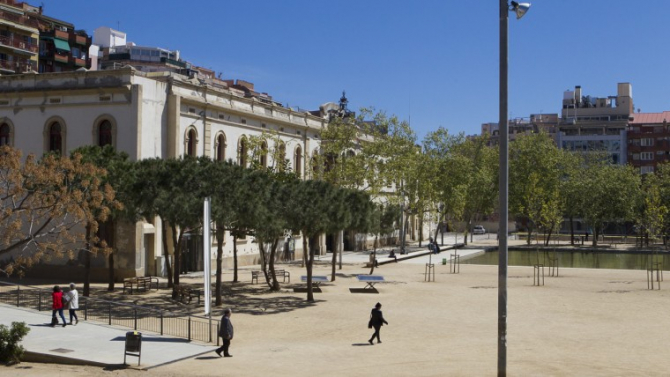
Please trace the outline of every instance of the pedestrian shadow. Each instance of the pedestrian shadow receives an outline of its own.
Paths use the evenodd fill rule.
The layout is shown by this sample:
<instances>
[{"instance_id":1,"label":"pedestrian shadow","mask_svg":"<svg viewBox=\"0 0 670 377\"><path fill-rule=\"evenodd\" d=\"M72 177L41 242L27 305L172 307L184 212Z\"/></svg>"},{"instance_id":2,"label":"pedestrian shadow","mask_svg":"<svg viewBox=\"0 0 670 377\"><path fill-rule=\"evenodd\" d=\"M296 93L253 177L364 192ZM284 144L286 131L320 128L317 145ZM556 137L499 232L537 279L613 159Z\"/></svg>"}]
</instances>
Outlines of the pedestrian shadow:
<instances>
[{"instance_id":1,"label":"pedestrian shadow","mask_svg":"<svg viewBox=\"0 0 670 377\"><path fill-rule=\"evenodd\" d=\"M352 346L371 346L373 345L368 342L364 343L353 343Z\"/></svg>"},{"instance_id":2,"label":"pedestrian shadow","mask_svg":"<svg viewBox=\"0 0 670 377\"><path fill-rule=\"evenodd\" d=\"M219 359L222 357L216 356L202 356L194 358L197 360L206 360Z\"/></svg>"}]
</instances>

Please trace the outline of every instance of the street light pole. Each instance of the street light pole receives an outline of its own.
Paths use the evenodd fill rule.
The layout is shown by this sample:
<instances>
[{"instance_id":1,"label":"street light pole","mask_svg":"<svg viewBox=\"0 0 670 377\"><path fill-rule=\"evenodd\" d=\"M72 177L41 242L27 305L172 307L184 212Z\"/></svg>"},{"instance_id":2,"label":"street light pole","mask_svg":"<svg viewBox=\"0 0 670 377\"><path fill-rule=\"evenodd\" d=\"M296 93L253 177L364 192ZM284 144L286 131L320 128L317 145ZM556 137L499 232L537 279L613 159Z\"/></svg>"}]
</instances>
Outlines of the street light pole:
<instances>
[{"instance_id":1,"label":"street light pole","mask_svg":"<svg viewBox=\"0 0 670 377\"><path fill-rule=\"evenodd\" d=\"M507 242L508 226L508 125L507 121L508 115L508 18L509 8L507 0L500 0L500 62L499 67L500 71L499 104L499 224L499 247L498 296L498 377L506 376L506 370L507 350L506 346L507 324L507 306L508 246Z\"/></svg>"},{"instance_id":2,"label":"street light pole","mask_svg":"<svg viewBox=\"0 0 670 377\"><path fill-rule=\"evenodd\" d=\"M508 46L508 15L510 11L515 11L518 20L522 17L530 7L530 3L519 3L512 1L510 6L506 0L500 0L500 83L499 94L500 98L499 107L499 230L499 247L498 298L498 377L506 376L507 349L506 345L507 331L507 297L508 257L508 219L509 215L508 200L509 177L508 172L509 157L508 152Z\"/></svg>"}]
</instances>

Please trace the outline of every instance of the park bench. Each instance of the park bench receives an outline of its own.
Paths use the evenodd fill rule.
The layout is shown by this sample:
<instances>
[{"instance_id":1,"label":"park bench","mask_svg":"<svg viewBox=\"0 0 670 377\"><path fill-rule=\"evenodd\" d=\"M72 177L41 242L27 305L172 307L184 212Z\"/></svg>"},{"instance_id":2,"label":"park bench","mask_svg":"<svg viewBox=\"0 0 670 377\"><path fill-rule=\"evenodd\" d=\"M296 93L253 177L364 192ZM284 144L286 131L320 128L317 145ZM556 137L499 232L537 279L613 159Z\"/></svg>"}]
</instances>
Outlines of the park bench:
<instances>
[{"instance_id":1,"label":"park bench","mask_svg":"<svg viewBox=\"0 0 670 377\"><path fill-rule=\"evenodd\" d=\"M135 291L145 291L150 290L154 285L156 290L158 290L158 278L154 277L134 277L130 278L125 278L123 282L123 293L125 293L128 288L131 295Z\"/></svg>"},{"instance_id":2,"label":"park bench","mask_svg":"<svg viewBox=\"0 0 670 377\"><path fill-rule=\"evenodd\" d=\"M197 304L200 305L200 298L201 294L200 290L184 285L178 284L176 285L177 297L179 301L190 304L193 298L197 298Z\"/></svg>"},{"instance_id":3,"label":"park bench","mask_svg":"<svg viewBox=\"0 0 670 377\"><path fill-rule=\"evenodd\" d=\"M282 269L275 269L275 274L278 280L281 276L283 282L286 283L288 278L288 282L290 283L290 272ZM261 273L262 275L262 270L253 270L251 271L252 277L252 284L254 283L258 283L258 278Z\"/></svg>"}]
</instances>

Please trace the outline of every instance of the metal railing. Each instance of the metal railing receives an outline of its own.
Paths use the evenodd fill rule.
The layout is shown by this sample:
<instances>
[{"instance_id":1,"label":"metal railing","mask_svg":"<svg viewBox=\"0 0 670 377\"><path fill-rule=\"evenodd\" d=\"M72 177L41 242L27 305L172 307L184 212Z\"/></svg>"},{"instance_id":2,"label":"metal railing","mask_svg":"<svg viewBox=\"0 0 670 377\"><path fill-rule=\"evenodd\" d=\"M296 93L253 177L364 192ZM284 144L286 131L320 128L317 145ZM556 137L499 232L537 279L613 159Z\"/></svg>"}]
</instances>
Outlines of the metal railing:
<instances>
[{"instance_id":1,"label":"metal railing","mask_svg":"<svg viewBox=\"0 0 670 377\"><path fill-rule=\"evenodd\" d=\"M78 311L84 320L133 329L152 332L162 335L167 335L210 343L214 342L219 343L218 335L219 320L208 317L188 315L157 309L80 296L80 305ZM52 303L51 290L37 287L22 285L14 283L0 282L0 303L40 311L51 311Z\"/></svg>"}]
</instances>

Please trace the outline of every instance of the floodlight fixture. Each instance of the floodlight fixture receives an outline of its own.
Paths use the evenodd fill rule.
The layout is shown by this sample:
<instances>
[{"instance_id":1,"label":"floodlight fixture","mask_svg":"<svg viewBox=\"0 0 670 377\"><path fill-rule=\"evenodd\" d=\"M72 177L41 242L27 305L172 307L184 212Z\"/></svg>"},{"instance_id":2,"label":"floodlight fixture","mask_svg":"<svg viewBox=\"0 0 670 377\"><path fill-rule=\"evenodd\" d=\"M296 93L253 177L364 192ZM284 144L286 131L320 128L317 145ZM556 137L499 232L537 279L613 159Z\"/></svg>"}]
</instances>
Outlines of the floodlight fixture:
<instances>
[{"instance_id":1,"label":"floodlight fixture","mask_svg":"<svg viewBox=\"0 0 670 377\"><path fill-rule=\"evenodd\" d=\"M510 11L514 11L516 13L517 19L521 19L529 9L531 5L532 4L527 2L519 3L515 1L511 1Z\"/></svg>"}]
</instances>

